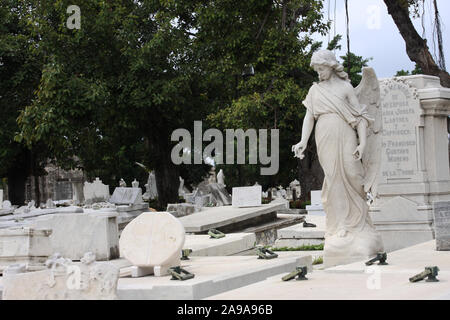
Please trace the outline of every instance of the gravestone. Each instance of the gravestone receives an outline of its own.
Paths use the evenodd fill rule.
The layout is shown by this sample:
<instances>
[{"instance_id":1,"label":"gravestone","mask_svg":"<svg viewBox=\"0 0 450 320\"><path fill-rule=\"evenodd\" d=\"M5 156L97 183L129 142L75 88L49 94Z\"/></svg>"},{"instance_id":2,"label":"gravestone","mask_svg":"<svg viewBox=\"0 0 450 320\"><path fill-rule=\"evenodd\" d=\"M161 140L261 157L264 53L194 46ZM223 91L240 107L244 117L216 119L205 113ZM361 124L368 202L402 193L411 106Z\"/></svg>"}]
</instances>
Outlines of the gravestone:
<instances>
[{"instance_id":1,"label":"gravestone","mask_svg":"<svg viewBox=\"0 0 450 320\"><path fill-rule=\"evenodd\" d=\"M167 274L169 267L180 266L181 250L183 247L185 239L185 230L180 221L169 213L165 212L154 212L150 213L143 213L129 223L122 232L119 243L121 255L133 264L132 276L137 277L152 274L156 276L162 276Z\"/></svg>"},{"instance_id":2,"label":"gravestone","mask_svg":"<svg viewBox=\"0 0 450 320\"><path fill-rule=\"evenodd\" d=\"M83 193L84 193L85 202L101 202L108 201L110 196L109 191L109 187L108 185L104 185L101 180L97 177L94 182L91 183L87 182L84 183Z\"/></svg>"},{"instance_id":3,"label":"gravestone","mask_svg":"<svg viewBox=\"0 0 450 320\"><path fill-rule=\"evenodd\" d=\"M0 209L3 209L3 189L0 189Z\"/></svg>"},{"instance_id":4,"label":"gravestone","mask_svg":"<svg viewBox=\"0 0 450 320\"><path fill-rule=\"evenodd\" d=\"M73 195L72 182L68 181L56 181L55 192L54 196L56 201L60 200L64 200L73 199Z\"/></svg>"},{"instance_id":5,"label":"gravestone","mask_svg":"<svg viewBox=\"0 0 450 320\"><path fill-rule=\"evenodd\" d=\"M148 177L147 184L145 184L146 191L142 198L145 200L152 200L158 197L155 175L153 171L151 172L150 172Z\"/></svg>"},{"instance_id":6,"label":"gravestone","mask_svg":"<svg viewBox=\"0 0 450 320\"><path fill-rule=\"evenodd\" d=\"M449 165L447 119L450 112L450 89L441 87L439 78L425 75L411 76L380 80L382 121L379 129L382 135L381 158L381 163L377 186L378 195L370 207L370 215L375 226L381 234L387 252L399 249L433 239L432 216L432 203L436 201L445 201L450 200L450 180Z\"/></svg>"},{"instance_id":7,"label":"gravestone","mask_svg":"<svg viewBox=\"0 0 450 320\"><path fill-rule=\"evenodd\" d=\"M295 197L298 198L300 197L301 193L301 189L300 182L296 179L294 179L289 185L292 190L295 190Z\"/></svg>"},{"instance_id":8,"label":"gravestone","mask_svg":"<svg viewBox=\"0 0 450 320\"><path fill-rule=\"evenodd\" d=\"M117 187L114 191L113 194L109 200L110 203L117 204L138 204L143 203L142 190L141 188L118 187Z\"/></svg>"},{"instance_id":9,"label":"gravestone","mask_svg":"<svg viewBox=\"0 0 450 320\"><path fill-rule=\"evenodd\" d=\"M232 188L232 207L245 207L260 206L262 203L262 196L261 198L262 190L262 186L251 186L249 187L236 187Z\"/></svg>"},{"instance_id":10,"label":"gravestone","mask_svg":"<svg viewBox=\"0 0 450 320\"><path fill-rule=\"evenodd\" d=\"M434 222L436 241L436 251L450 251L450 201L443 201L441 202L434 202L433 205L434 218Z\"/></svg>"},{"instance_id":11,"label":"gravestone","mask_svg":"<svg viewBox=\"0 0 450 320\"><path fill-rule=\"evenodd\" d=\"M312 190L311 193L311 205L306 206L306 210L308 211L308 215L325 216L325 214L322 203L321 196L321 190Z\"/></svg>"}]
</instances>

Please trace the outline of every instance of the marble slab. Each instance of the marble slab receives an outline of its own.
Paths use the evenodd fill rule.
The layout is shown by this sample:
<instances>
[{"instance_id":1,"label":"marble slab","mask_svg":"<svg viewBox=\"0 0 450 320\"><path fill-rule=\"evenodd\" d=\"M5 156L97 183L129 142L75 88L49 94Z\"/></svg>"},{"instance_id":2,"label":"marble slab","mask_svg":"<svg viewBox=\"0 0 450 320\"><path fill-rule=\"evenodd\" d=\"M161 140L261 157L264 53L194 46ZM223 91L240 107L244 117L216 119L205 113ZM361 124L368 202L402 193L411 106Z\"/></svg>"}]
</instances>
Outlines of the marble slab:
<instances>
[{"instance_id":1,"label":"marble slab","mask_svg":"<svg viewBox=\"0 0 450 320\"><path fill-rule=\"evenodd\" d=\"M142 189L140 188L118 187L114 190L113 194L109 200L110 203L117 204L138 204L143 203L142 193Z\"/></svg>"},{"instance_id":2,"label":"marble slab","mask_svg":"<svg viewBox=\"0 0 450 320\"><path fill-rule=\"evenodd\" d=\"M193 251L189 256L226 256L235 255L251 249L255 247L256 237L254 233L231 233L222 238L216 239L211 239L209 235L187 235L183 249L192 249Z\"/></svg>"},{"instance_id":3,"label":"marble slab","mask_svg":"<svg viewBox=\"0 0 450 320\"><path fill-rule=\"evenodd\" d=\"M232 188L232 207L247 207L260 206L262 203L262 188L259 184L258 186L242 187L236 187Z\"/></svg>"},{"instance_id":4,"label":"marble slab","mask_svg":"<svg viewBox=\"0 0 450 320\"><path fill-rule=\"evenodd\" d=\"M365 266L364 261L323 270L315 269L313 273L307 273L308 281L291 281L285 282L281 281L281 276L275 276L254 284L206 298L212 300L343 300L437 300L450 298L450 265L449 252L435 251L435 240L387 254L389 265L383 266L374 265L369 267ZM432 283L423 281L416 283L410 283L409 278L423 271L425 266L438 266L440 270L438 276L439 282Z\"/></svg>"},{"instance_id":5,"label":"marble slab","mask_svg":"<svg viewBox=\"0 0 450 320\"><path fill-rule=\"evenodd\" d=\"M31 223L36 227L52 229L52 233L50 239L53 253L57 252L61 254L65 257L74 260L80 260L86 252L91 252L95 254L97 260L110 260L119 257L119 240L117 220L117 212L100 212L98 213L66 214L57 214L40 217Z\"/></svg>"},{"instance_id":6,"label":"marble slab","mask_svg":"<svg viewBox=\"0 0 450 320\"><path fill-rule=\"evenodd\" d=\"M274 213L278 210L284 209L284 204L267 204L257 207L239 208L228 206L205 208L200 212L192 214L191 215L179 218L187 233L194 233L205 232L212 228L220 230L221 227L227 226L255 218Z\"/></svg>"},{"instance_id":7,"label":"marble slab","mask_svg":"<svg viewBox=\"0 0 450 320\"><path fill-rule=\"evenodd\" d=\"M292 271L298 266L303 265L307 266L310 271L312 271L312 259L310 255L304 256L292 254L269 260L259 259L255 256L202 257L193 257L189 260L185 261L181 261L182 268L194 274L195 278L184 281L176 281L170 280L171 276L159 277L148 276L139 279L127 277L120 278L118 284L118 293L119 299L144 300L193 300L202 299L223 292L264 280L269 277Z\"/></svg>"}]
</instances>

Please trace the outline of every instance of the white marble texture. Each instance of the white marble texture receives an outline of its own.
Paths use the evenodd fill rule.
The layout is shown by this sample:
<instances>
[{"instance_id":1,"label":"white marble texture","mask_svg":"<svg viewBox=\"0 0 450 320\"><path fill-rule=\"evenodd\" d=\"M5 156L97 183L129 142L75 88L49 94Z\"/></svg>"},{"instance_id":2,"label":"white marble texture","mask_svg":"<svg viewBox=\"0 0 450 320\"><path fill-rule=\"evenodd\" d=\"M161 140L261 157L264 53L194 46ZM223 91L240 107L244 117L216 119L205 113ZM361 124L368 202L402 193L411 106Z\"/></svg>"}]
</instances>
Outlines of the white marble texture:
<instances>
[{"instance_id":1,"label":"white marble texture","mask_svg":"<svg viewBox=\"0 0 450 320\"><path fill-rule=\"evenodd\" d=\"M80 260L86 252L91 252L95 254L98 260L110 260L119 257L118 246L118 235L117 212L100 212L96 213L68 214L58 214L42 216L31 223L37 228L45 228L53 230L50 239L53 253L57 252L70 259L75 260Z\"/></svg>"},{"instance_id":2,"label":"white marble texture","mask_svg":"<svg viewBox=\"0 0 450 320\"><path fill-rule=\"evenodd\" d=\"M100 179L96 178L92 183L90 183L86 181L84 184L83 190L85 201L95 202L99 202L108 201L110 196L109 190L109 186L108 185L104 185Z\"/></svg>"},{"instance_id":3,"label":"white marble texture","mask_svg":"<svg viewBox=\"0 0 450 320\"><path fill-rule=\"evenodd\" d=\"M119 269L111 263L99 262L95 262L95 255L88 253L83 258L81 263L73 263L70 259L66 259L59 256L52 257L46 261L47 268L43 270L30 272L22 265L13 266L5 270L2 283L3 287L2 300L113 300L117 299L117 286L119 275Z\"/></svg>"},{"instance_id":4,"label":"white marble texture","mask_svg":"<svg viewBox=\"0 0 450 320\"><path fill-rule=\"evenodd\" d=\"M121 255L131 262L134 266L146 268L146 267L165 266L170 265L181 257L181 252L185 239L185 231L183 226L180 221L169 213L165 212L154 212L150 213L143 213L129 223L122 232L119 243Z\"/></svg>"},{"instance_id":5,"label":"white marble texture","mask_svg":"<svg viewBox=\"0 0 450 320\"><path fill-rule=\"evenodd\" d=\"M52 253L51 243L49 237L51 233L51 230L26 227L17 227L19 228L0 229L0 271L12 264L21 263L36 265L42 265L45 261Z\"/></svg>"},{"instance_id":6,"label":"white marble texture","mask_svg":"<svg viewBox=\"0 0 450 320\"><path fill-rule=\"evenodd\" d=\"M251 186L249 187L236 187L232 188L232 207L245 207L260 206L262 203L262 196L261 198L262 190L262 186Z\"/></svg>"},{"instance_id":7,"label":"white marble texture","mask_svg":"<svg viewBox=\"0 0 450 320\"><path fill-rule=\"evenodd\" d=\"M142 190L141 188L118 187L114 190L113 194L109 200L110 203L117 204L138 204L143 203Z\"/></svg>"}]
</instances>

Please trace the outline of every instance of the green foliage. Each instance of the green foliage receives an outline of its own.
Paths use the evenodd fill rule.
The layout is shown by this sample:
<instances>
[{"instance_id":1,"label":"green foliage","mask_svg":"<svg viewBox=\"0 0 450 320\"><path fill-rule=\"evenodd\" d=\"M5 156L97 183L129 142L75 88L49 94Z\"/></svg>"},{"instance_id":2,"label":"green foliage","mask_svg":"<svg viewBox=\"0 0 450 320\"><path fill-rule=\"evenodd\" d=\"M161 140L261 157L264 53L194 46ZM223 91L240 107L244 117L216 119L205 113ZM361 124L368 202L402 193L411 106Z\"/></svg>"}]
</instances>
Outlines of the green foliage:
<instances>
[{"instance_id":1,"label":"green foliage","mask_svg":"<svg viewBox=\"0 0 450 320\"><path fill-rule=\"evenodd\" d=\"M324 257L320 256L316 258L315 258L312 263L312 265L324 264L323 263L323 258Z\"/></svg>"},{"instance_id":2,"label":"green foliage","mask_svg":"<svg viewBox=\"0 0 450 320\"><path fill-rule=\"evenodd\" d=\"M405 76L414 75L423 74L423 72L420 67L416 64L415 67L415 69L411 71L407 70L406 71L402 69L403 70L397 71L397 72L395 76Z\"/></svg>"},{"instance_id":3,"label":"green foliage","mask_svg":"<svg viewBox=\"0 0 450 320\"><path fill-rule=\"evenodd\" d=\"M349 63L350 65L349 79L354 87L358 86L361 81L362 77L362 68L368 66L368 64L367 64L372 58L365 59L361 56L358 56L351 52L347 55L341 57L345 71L347 72Z\"/></svg>"}]
</instances>

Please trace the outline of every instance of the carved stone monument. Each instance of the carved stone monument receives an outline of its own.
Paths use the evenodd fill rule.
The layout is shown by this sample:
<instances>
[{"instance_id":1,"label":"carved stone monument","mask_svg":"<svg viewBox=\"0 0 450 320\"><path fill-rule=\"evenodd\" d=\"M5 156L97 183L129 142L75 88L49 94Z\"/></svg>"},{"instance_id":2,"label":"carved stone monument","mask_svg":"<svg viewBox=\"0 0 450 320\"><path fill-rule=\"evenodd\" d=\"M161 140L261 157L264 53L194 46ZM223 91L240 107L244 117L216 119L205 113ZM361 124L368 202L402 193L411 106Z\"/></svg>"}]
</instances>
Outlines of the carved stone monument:
<instances>
[{"instance_id":1,"label":"carved stone monument","mask_svg":"<svg viewBox=\"0 0 450 320\"><path fill-rule=\"evenodd\" d=\"M368 212L369 208L366 202L366 192L373 191L379 167L377 152L381 143L376 125L379 112L379 87L375 72L369 68L364 68L362 81L356 89L352 87L342 65L338 63L333 52L325 50L312 54L311 65L319 75L320 83L315 83L310 89L303 103L307 110L303 124L301 142L291 148L297 158L304 159L304 152L316 121L315 136L319 159L325 175L322 191L323 208L326 213L326 228L324 252L324 266L329 267L364 260L383 250L383 246L380 235L373 226Z\"/></svg>"},{"instance_id":2,"label":"carved stone monument","mask_svg":"<svg viewBox=\"0 0 450 320\"><path fill-rule=\"evenodd\" d=\"M444 201L440 202L434 202L433 204L434 220L434 224L436 240L436 250L441 251L450 251L450 201Z\"/></svg>"},{"instance_id":3,"label":"carved stone monument","mask_svg":"<svg viewBox=\"0 0 450 320\"><path fill-rule=\"evenodd\" d=\"M97 177L94 182L90 183L85 181L83 190L84 196L86 202L101 202L108 201L110 196L109 191L109 187L108 185L104 185L101 180Z\"/></svg>"},{"instance_id":4,"label":"carved stone monument","mask_svg":"<svg viewBox=\"0 0 450 320\"><path fill-rule=\"evenodd\" d=\"M168 268L180 265L181 251L183 247L185 239L185 230L180 221L169 213L165 212L154 212L150 213L143 213L129 223L122 232L119 243L121 255L133 264L132 273L133 278L153 274L156 276L163 276L168 274Z\"/></svg>"},{"instance_id":5,"label":"carved stone monument","mask_svg":"<svg viewBox=\"0 0 450 320\"><path fill-rule=\"evenodd\" d=\"M117 300L117 286L119 275L119 269L111 263L103 262L96 262L94 253L86 253L79 263L73 263L70 259L66 259L57 254L54 255L45 262L46 268L40 271L31 271L23 264L12 265L5 270L3 276L3 300Z\"/></svg>"},{"instance_id":6,"label":"carved stone monument","mask_svg":"<svg viewBox=\"0 0 450 320\"><path fill-rule=\"evenodd\" d=\"M392 251L434 239L432 224L433 218L432 204L436 201L450 201L450 184L447 121L447 117L450 113L450 89L441 87L439 78L425 75L418 75L380 80L381 94L382 126L381 165L377 190L378 196L371 205L370 213L376 227L381 232L387 252Z\"/></svg>"}]
</instances>

